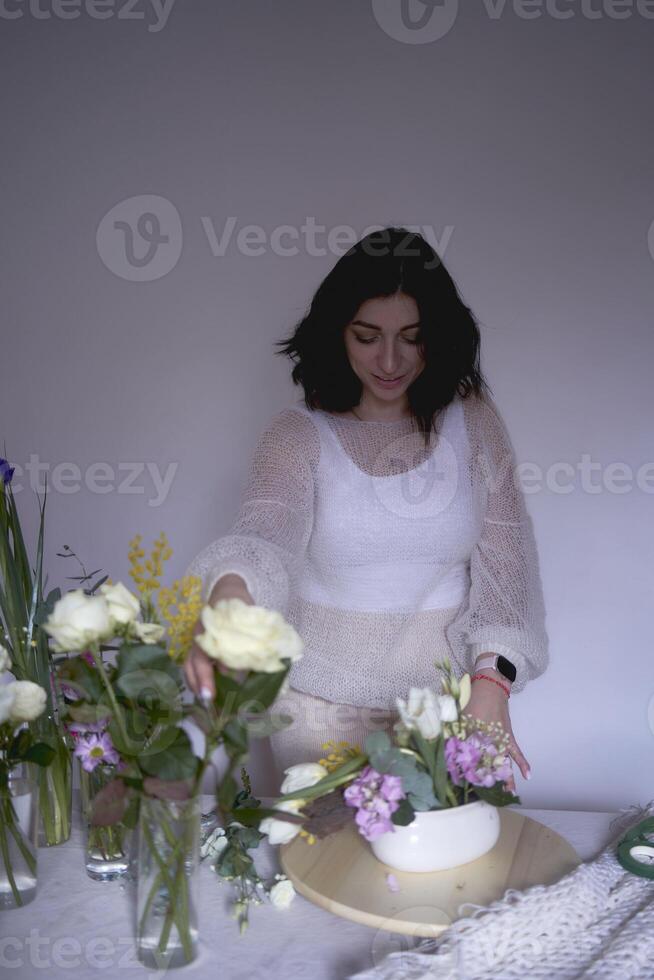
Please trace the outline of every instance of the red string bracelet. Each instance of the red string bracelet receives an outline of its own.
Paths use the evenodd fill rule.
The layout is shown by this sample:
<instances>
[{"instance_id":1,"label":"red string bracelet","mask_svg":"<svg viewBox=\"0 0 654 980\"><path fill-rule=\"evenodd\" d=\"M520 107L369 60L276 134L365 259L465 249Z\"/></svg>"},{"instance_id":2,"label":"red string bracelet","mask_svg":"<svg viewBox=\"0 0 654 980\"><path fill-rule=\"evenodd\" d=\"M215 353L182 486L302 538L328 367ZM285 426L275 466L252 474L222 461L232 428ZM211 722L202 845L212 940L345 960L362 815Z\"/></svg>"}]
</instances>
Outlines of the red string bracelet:
<instances>
[{"instance_id":1,"label":"red string bracelet","mask_svg":"<svg viewBox=\"0 0 654 980\"><path fill-rule=\"evenodd\" d=\"M495 679L483 674L475 674L471 679L472 682L478 679L483 679L491 682L495 684L501 688L505 693L508 699L510 696L510 690L503 684Z\"/></svg>"}]
</instances>

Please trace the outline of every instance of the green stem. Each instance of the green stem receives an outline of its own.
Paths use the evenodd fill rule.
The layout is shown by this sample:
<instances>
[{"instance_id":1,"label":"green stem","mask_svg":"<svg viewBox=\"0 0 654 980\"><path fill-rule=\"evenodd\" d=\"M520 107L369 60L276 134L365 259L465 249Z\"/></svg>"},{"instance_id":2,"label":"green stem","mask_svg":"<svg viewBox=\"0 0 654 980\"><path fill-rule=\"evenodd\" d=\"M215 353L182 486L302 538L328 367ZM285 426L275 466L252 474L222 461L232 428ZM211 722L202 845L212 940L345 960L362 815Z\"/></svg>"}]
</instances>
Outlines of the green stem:
<instances>
[{"instance_id":1,"label":"green stem","mask_svg":"<svg viewBox=\"0 0 654 980\"><path fill-rule=\"evenodd\" d=\"M7 820L3 812L3 817L0 823L0 850L8 880L10 885L15 902L17 906L22 906L23 902L22 897L17 887L11 864L9 849L5 828L5 822L9 826L12 819L10 814ZM3 801L3 809L6 809L6 801Z\"/></svg>"},{"instance_id":2,"label":"green stem","mask_svg":"<svg viewBox=\"0 0 654 980\"><path fill-rule=\"evenodd\" d=\"M130 745L130 740L123 722L122 715L112 686L108 678L100 655L95 646L91 646L91 651L95 664L99 671L102 681L104 687L107 692L122 739L125 745Z\"/></svg>"}]
</instances>

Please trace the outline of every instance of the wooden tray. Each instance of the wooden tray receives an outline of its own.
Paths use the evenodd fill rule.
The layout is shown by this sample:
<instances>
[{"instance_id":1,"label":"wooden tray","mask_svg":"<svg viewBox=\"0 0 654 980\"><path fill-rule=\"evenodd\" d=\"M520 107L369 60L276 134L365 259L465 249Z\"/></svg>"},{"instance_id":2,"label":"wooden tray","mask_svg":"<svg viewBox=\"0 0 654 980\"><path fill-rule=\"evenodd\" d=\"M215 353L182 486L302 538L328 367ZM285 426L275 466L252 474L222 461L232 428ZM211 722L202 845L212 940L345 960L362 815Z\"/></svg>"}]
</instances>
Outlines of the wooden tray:
<instances>
[{"instance_id":1,"label":"wooden tray","mask_svg":"<svg viewBox=\"0 0 654 980\"><path fill-rule=\"evenodd\" d=\"M580 860L573 847L557 833L517 811L500 808L501 827L499 840L491 851L474 861L448 871L417 873L395 871L377 860L353 824L334 835L309 846L301 836L279 849L281 866L300 894L332 913L378 929L420 937L438 936L456 919L470 914L472 909L459 909L463 903L486 905L500 898L508 888L521 890L533 885L554 883L577 866ZM400 891L389 891L386 874L394 873Z\"/></svg>"}]
</instances>

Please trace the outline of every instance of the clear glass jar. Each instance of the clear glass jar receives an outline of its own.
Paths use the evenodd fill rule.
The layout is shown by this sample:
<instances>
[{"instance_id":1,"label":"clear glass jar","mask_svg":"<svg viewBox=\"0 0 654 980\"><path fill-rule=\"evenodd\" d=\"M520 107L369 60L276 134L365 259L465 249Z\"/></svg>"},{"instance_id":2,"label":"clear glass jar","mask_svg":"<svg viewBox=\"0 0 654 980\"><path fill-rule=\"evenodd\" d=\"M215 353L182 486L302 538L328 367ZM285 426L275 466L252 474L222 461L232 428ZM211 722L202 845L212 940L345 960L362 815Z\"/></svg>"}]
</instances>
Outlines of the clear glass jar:
<instances>
[{"instance_id":1,"label":"clear glass jar","mask_svg":"<svg viewBox=\"0 0 654 980\"><path fill-rule=\"evenodd\" d=\"M47 767L33 766L33 777L37 781L39 789L38 840L39 846L53 846L66 841L70 838L72 810L72 763L71 752L64 734L55 716L50 713L46 713L30 724L35 740L49 744L56 751L52 761Z\"/></svg>"},{"instance_id":2,"label":"clear glass jar","mask_svg":"<svg viewBox=\"0 0 654 980\"><path fill-rule=\"evenodd\" d=\"M29 903L35 898L37 889L37 839L38 817L38 784L23 767L9 773L7 785L0 789L0 909L17 908Z\"/></svg>"},{"instance_id":3,"label":"clear glass jar","mask_svg":"<svg viewBox=\"0 0 654 980\"><path fill-rule=\"evenodd\" d=\"M199 861L200 797L195 796L188 800L176 802L145 797L141 799L138 829L137 940L137 957L148 968L164 969L186 965L196 958L198 936L197 913L197 882Z\"/></svg>"},{"instance_id":4,"label":"clear glass jar","mask_svg":"<svg viewBox=\"0 0 654 980\"><path fill-rule=\"evenodd\" d=\"M86 833L85 865L87 874L94 880L105 881L122 877L128 872L130 861L129 853L131 837L131 831L121 822L107 826L92 825L92 801L96 794L115 778L116 772L115 767L98 765L92 772L87 772L80 764L79 771L81 810Z\"/></svg>"}]
</instances>

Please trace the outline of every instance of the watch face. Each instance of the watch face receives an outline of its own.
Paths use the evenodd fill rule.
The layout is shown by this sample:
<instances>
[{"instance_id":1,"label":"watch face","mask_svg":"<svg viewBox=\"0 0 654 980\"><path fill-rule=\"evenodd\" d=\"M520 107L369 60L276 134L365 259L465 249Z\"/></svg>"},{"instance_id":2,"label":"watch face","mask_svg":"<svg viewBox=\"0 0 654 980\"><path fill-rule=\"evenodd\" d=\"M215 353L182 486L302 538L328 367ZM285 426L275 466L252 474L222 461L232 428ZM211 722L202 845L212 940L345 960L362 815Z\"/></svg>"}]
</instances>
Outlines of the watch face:
<instances>
[{"instance_id":1,"label":"watch face","mask_svg":"<svg viewBox=\"0 0 654 980\"><path fill-rule=\"evenodd\" d=\"M504 656L500 655L497 660L497 668L500 673L507 678L510 682L514 682L516 677L516 667L507 659Z\"/></svg>"}]
</instances>

